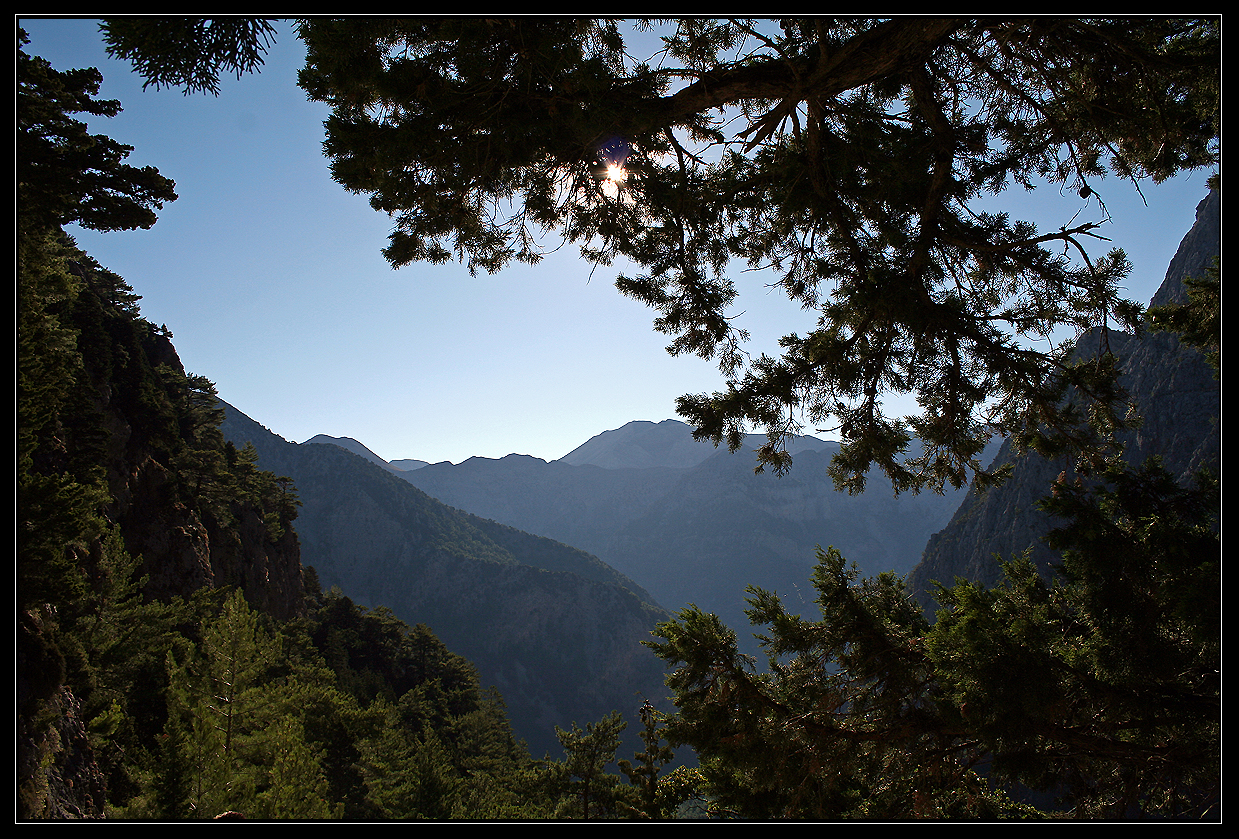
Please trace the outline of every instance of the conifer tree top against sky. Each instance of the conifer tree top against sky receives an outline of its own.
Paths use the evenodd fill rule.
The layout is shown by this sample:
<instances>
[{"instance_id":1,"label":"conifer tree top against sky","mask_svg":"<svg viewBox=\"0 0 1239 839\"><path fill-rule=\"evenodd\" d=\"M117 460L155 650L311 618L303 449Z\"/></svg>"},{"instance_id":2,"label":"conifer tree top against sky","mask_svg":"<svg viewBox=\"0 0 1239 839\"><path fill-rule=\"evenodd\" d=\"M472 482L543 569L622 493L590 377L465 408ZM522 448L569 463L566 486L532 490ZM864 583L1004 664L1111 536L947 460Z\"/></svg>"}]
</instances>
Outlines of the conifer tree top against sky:
<instances>
[{"instance_id":1,"label":"conifer tree top against sky","mask_svg":"<svg viewBox=\"0 0 1239 839\"><path fill-rule=\"evenodd\" d=\"M524 368L520 387L488 389L467 366L453 372L484 400L454 414L447 388L398 418L408 439L424 416L447 415L469 435L469 416L484 425L515 426L526 411L516 391L533 392L546 409L533 422L578 422L590 404L598 420L578 439L646 414L631 397L634 379L659 387L664 411L679 392L681 414L722 440L749 422L778 434L799 421L852 444L837 473L844 480L879 462L907 489L969 479L987 419L1017 431L1027 416L1050 421L1064 380L1103 391L1104 383L1062 366L1061 337L1089 325L1128 323L1159 281L1169 256L1145 257L1128 242L1136 221L1173 202L1181 216L1137 235L1173 252L1216 160L1219 37L1216 23L1142 18L1113 21L1057 18L957 20L916 18L745 22L699 20L631 37L629 22L554 19L352 20L306 20L299 33L308 51L301 86L330 109L325 146L336 180L391 215L386 256L394 264L419 263L391 280L356 259L333 278L340 303L317 323L334 342L280 326L272 288L281 274L299 276L298 295L320 295L321 274L243 253L211 272L267 310L267 341L333 346L374 341L367 323L342 321L376 285L399 306L409 286L454 285L470 293L474 311L457 321L441 302L406 320L428 331L456 327L455 346L401 353L406 377L387 388L434 389L436 368L480 354L497 375ZM629 302L616 316L584 317L555 298L513 304L513 288L539 286L572 264L559 235L583 245L629 296L654 308L662 335L635 337L650 320ZM362 252L373 266L375 224L350 203L336 218L338 254L328 256L323 237L305 248L329 261ZM599 143L621 137L627 178L618 192L596 178ZM224 84L215 108L272 72L287 74L285 28L258 76ZM436 458L420 449L385 450L358 428L317 425L303 432L357 436L387 457ZM544 329L491 346L488 332L549 321L569 326L566 340ZM896 453L908 432L928 439L927 461L906 467ZM507 266L496 278L465 277L433 264L458 259L483 272ZM1025 210L1022 180L1055 201L1050 212ZM154 92L166 114L189 113L179 90ZM91 245L103 262L127 277L150 302L150 285ZM589 264L577 265L574 292L598 292ZM40 55L40 35L74 22L24 22ZM357 377L321 403L362 398ZM292 389L278 374L265 376L268 401ZM217 211L269 199L252 187ZM159 160L160 171L177 180L181 206L192 191L174 168ZM331 196L298 203L304 235L314 223L309 208ZM228 375L195 365L230 399ZM615 372L616 345L643 374ZM693 353L722 364L724 379L691 361ZM652 360L668 336L681 358ZM267 412L229 400L291 437ZM265 218L268 239L278 240L284 220ZM1124 247L1137 269L1115 254L1100 235ZM391 304L375 306L374 320L391 323ZM1195 179L1151 183L1193 169ZM763 284L787 299L779 309ZM284 295L287 316L302 305ZM781 466L776 446L765 461Z\"/></svg>"}]
</instances>

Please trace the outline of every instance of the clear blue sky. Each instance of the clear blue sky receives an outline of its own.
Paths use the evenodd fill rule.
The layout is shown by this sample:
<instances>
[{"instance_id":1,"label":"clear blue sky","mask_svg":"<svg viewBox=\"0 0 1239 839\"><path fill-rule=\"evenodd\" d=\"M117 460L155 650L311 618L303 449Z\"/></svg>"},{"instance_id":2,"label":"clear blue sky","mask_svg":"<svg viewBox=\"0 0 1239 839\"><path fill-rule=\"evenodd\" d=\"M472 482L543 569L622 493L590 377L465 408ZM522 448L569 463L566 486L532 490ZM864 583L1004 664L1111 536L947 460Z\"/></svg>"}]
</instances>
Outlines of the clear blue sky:
<instances>
[{"instance_id":1,"label":"clear blue sky","mask_svg":"<svg viewBox=\"0 0 1239 839\"><path fill-rule=\"evenodd\" d=\"M653 312L614 290L614 269L591 270L568 245L536 267L513 266L494 276L471 277L462 266L412 265L395 271L380 256L391 226L388 218L332 181L321 148L326 106L308 101L295 81L305 53L285 22L260 74L225 80L219 97L143 88L128 64L108 59L95 20L21 18L19 23L31 36L26 52L46 58L58 69L95 66L105 75L100 97L120 100L124 112L112 119L91 120L92 129L135 147L128 163L155 166L176 182L179 199L165 207L151 230L101 234L72 230L81 247L135 288L145 318L169 328L186 369L214 381L222 398L284 438L299 442L318 434L353 437L387 460L414 458L433 462L519 453L555 460L596 434L636 419L674 418L674 398L684 393L716 390L724 384L713 363L666 354L667 337L652 331ZM1129 184L1108 179L1099 189L1114 220L1106 232L1135 264L1127 296L1148 303L1206 191L1205 171L1158 186L1143 184L1147 208ZM778 336L812 326L812 320L785 299L766 293L761 275L738 274L740 320L754 334L753 352L776 352ZM1042 190L1034 201L1017 191L1004 192L994 204L1051 229L1068 222L1082 202Z\"/></svg>"}]
</instances>

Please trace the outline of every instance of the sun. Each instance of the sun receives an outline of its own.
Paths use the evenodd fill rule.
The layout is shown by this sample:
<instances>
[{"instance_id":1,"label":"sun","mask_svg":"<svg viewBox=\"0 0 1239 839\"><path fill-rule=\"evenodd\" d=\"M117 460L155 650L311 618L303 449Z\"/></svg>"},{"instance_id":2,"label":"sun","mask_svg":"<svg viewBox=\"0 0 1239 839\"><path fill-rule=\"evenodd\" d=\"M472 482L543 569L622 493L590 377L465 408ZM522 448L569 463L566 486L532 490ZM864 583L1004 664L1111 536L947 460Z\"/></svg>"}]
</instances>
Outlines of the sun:
<instances>
[{"instance_id":1,"label":"sun","mask_svg":"<svg viewBox=\"0 0 1239 839\"><path fill-rule=\"evenodd\" d=\"M607 138L598 145L590 167L592 175L606 196L614 198L623 194L629 174L624 163L633 152L631 145L624 138L612 136Z\"/></svg>"},{"instance_id":2,"label":"sun","mask_svg":"<svg viewBox=\"0 0 1239 839\"><path fill-rule=\"evenodd\" d=\"M618 185L622 185L627 179L628 175L627 171L622 165L613 163L606 168L604 174L604 178Z\"/></svg>"},{"instance_id":3,"label":"sun","mask_svg":"<svg viewBox=\"0 0 1239 839\"><path fill-rule=\"evenodd\" d=\"M611 163L603 170L599 179L599 185L603 194L608 198L615 199L623 197L625 193L625 183L628 177L628 171L621 164Z\"/></svg>"}]
</instances>

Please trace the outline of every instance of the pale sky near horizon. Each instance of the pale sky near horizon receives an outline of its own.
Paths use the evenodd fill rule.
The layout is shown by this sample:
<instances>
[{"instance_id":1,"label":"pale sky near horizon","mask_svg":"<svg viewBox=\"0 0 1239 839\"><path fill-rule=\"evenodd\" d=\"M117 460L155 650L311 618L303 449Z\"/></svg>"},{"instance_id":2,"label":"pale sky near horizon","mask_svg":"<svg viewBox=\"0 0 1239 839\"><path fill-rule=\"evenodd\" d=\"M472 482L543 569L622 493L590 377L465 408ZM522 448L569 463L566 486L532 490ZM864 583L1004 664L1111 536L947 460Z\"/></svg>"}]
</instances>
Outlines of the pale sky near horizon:
<instances>
[{"instance_id":1,"label":"pale sky near horizon","mask_svg":"<svg viewBox=\"0 0 1239 839\"><path fill-rule=\"evenodd\" d=\"M144 318L168 327L185 368L216 383L220 397L285 439L301 443L317 434L356 439L387 460L411 458L433 462L521 453L554 461L597 434L632 421L675 418L675 398L684 393L719 390L725 385L714 363L665 353L669 337L652 330L653 312L614 289L615 268L592 270L566 245L536 267L512 266L495 275L471 277L463 265L411 265L395 271L382 257L391 221L333 181L321 148L327 106L308 101L295 81L305 50L284 21L259 74L224 79L219 97L147 88L127 63L108 59L94 19L21 18L16 21L31 37L25 49L61 70L94 66L105 75L99 97L120 100L124 111L112 120L90 118L91 130L135 147L127 163L154 166L177 183L178 200L165 206L152 229L102 234L71 229L80 247L135 288ZM1126 295L1147 305L1207 189L1205 170L1160 185L1142 184L1146 207L1131 184L1108 179L1098 186L1113 220L1104 232L1135 264ZM814 320L784 298L767 292L761 275L738 273L740 324L754 333L753 353L776 352L778 336L811 327ZM1075 197L1031 196L1009 189L990 204L1051 229L1067 223L1082 203Z\"/></svg>"}]
</instances>

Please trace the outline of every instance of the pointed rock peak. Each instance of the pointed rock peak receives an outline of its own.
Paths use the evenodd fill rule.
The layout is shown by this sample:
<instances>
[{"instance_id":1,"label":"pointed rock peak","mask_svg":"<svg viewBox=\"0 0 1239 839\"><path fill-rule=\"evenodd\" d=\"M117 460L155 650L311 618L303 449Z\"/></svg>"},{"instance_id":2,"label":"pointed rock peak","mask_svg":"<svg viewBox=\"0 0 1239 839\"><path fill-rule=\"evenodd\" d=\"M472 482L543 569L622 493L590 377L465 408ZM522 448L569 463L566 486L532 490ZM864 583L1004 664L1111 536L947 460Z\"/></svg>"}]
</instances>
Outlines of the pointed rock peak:
<instances>
[{"instance_id":1,"label":"pointed rock peak","mask_svg":"<svg viewBox=\"0 0 1239 839\"><path fill-rule=\"evenodd\" d=\"M1213 259L1220 252L1221 224L1220 192L1212 189L1197 205L1195 222L1192 227L1183 237L1166 273L1165 278L1149 304L1153 306L1187 302L1188 298L1184 282L1188 277L1199 278L1211 264Z\"/></svg>"},{"instance_id":2,"label":"pointed rock peak","mask_svg":"<svg viewBox=\"0 0 1239 839\"><path fill-rule=\"evenodd\" d=\"M595 436L559 460L570 465L592 465L604 468L641 468L660 467L685 468L693 466L710 457L716 450L712 443L693 440L691 427L680 421L669 419L661 422L642 420L632 421L617 429L609 430Z\"/></svg>"}]
</instances>

